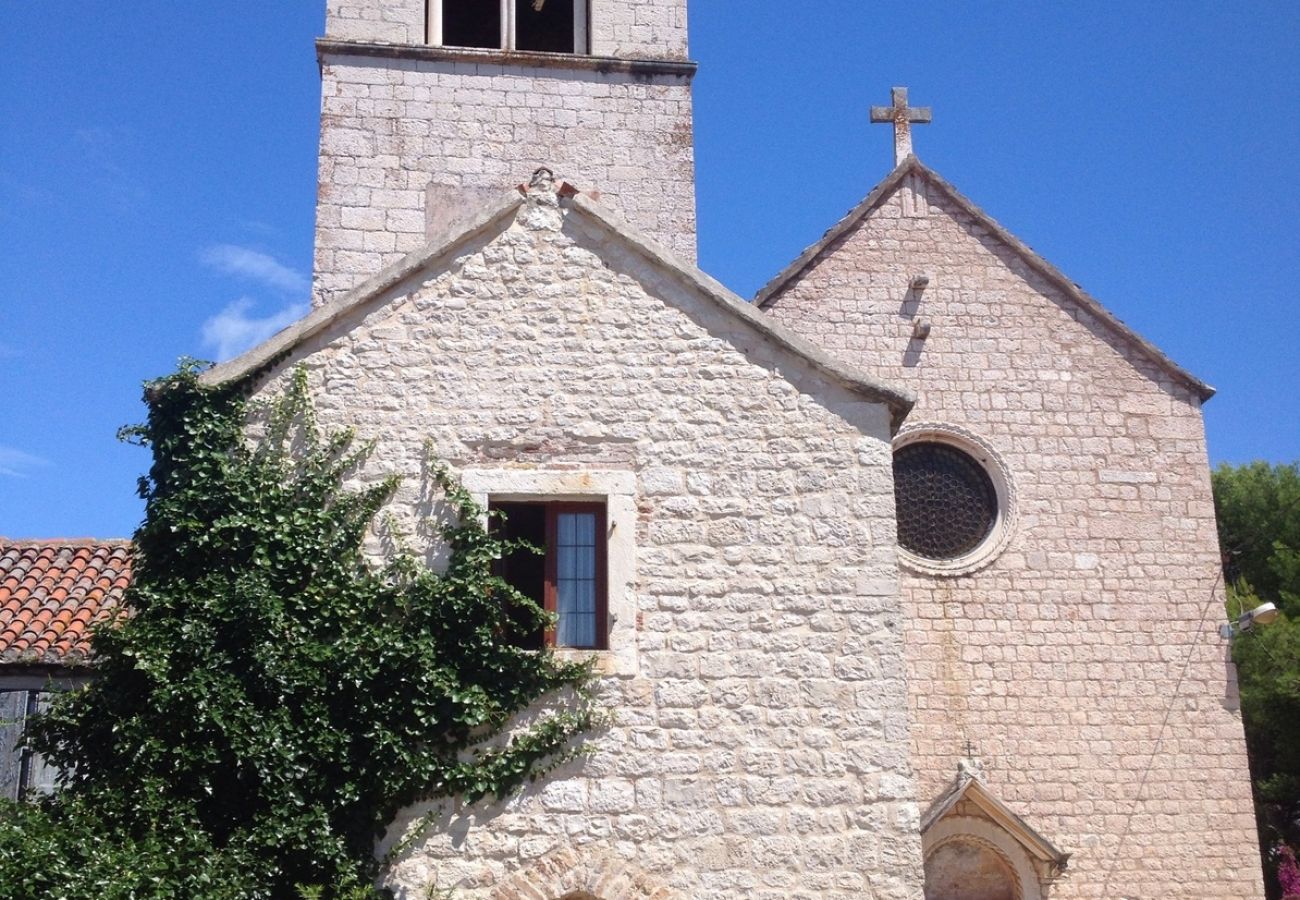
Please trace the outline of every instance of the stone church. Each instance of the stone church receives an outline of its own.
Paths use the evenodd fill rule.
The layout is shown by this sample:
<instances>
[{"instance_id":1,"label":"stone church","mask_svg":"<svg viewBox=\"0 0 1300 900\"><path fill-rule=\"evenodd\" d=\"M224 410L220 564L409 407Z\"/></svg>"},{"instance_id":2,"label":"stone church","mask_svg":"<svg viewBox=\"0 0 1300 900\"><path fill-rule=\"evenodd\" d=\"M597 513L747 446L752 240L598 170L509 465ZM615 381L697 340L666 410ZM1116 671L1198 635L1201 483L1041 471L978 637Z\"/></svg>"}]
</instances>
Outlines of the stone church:
<instances>
[{"instance_id":1,"label":"stone church","mask_svg":"<svg viewBox=\"0 0 1300 900\"><path fill-rule=\"evenodd\" d=\"M300 322L204 376L212 382L252 374L268 394L300 363L308 370L321 420L378 440L370 473L406 475L391 511L415 535L427 506L419 475L427 441L485 504L506 509L515 532L547 547L545 564L508 573L558 615L551 639L563 654L594 655L613 718L593 752L502 805L411 809L392 826L384 851L425 815L435 826L396 857L385 878L398 895L543 900L870 898L877 900L1141 900L1263 897L1246 759L1227 645L1217 634L1223 606L1201 405L1212 393L912 155L910 127L929 118L901 89L871 117L895 129L895 168L855 207L748 302L695 268L694 172L686 0L327 0L326 35L317 42L323 88L313 310ZM85 652L83 628L121 595L130 548L49 543L0 546L0 677L15 710L35 708L41 686L69 683L67 664ZM40 761L24 759L16 777L32 782Z\"/></svg>"}]
</instances>

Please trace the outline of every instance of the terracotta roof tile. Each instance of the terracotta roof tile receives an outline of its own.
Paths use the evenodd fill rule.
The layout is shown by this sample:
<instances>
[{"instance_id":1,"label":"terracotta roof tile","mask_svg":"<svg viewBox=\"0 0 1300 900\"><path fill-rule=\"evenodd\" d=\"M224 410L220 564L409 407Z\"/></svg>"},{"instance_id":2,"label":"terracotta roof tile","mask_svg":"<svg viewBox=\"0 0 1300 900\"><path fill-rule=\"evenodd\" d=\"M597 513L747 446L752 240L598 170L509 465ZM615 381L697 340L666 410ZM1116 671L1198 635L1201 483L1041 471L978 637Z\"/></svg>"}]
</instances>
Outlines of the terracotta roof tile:
<instances>
[{"instance_id":1,"label":"terracotta roof tile","mask_svg":"<svg viewBox=\"0 0 1300 900\"><path fill-rule=\"evenodd\" d=\"M114 541L80 540L12 541L0 538L0 665L28 664L73 665L86 662L89 652L89 629L121 608L123 595L131 576L130 542L122 540Z\"/></svg>"}]
</instances>

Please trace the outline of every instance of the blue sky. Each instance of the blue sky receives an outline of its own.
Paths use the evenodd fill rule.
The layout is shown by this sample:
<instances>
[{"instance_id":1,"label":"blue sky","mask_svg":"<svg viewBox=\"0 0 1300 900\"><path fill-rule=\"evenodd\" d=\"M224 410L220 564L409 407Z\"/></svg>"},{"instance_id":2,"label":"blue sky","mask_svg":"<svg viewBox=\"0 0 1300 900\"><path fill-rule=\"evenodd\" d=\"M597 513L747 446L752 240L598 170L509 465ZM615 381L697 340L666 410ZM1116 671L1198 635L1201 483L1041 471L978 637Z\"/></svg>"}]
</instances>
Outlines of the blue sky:
<instances>
[{"instance_id":1,"label":"blue sky","mask_svg":"<svg viewBox=\"0 0 1300 900\"><path fill-rule=\"evenodd\" d=\"M691 53L701 64L695 94L701 266L744 295L750 294L860 199L891 167L889 128L868 125L867 106L887 103L891 84L909 84L913 103L934 107L934 124L916 129L917 155L1184 366L1220 389L1205 411L1213 461L1300 459L1300 311L1300 3L1030 3L694 0ZM323 1L192 3L6 0L2 5L7 49L0 61L0 368L5 410L0 431L0 534L11 536L129 535L141 516L134 484L149 462L146 451L116 442L116 428L141 419L140 383L170 370L182 354L212 358L297 315L307 302L314 206L319 83L312 41L322 31Z\"/></svg>"}]
</instances>

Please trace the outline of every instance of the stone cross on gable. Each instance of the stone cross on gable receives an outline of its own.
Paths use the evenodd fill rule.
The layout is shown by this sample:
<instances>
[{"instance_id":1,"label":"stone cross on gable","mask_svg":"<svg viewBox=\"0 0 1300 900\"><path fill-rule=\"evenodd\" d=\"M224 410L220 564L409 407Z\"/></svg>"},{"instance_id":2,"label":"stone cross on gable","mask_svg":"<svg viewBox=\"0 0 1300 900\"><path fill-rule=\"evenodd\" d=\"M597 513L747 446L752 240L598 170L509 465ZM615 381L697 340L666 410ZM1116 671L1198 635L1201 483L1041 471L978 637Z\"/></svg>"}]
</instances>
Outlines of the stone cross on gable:
<instances>
[{"instance_id":1,"label":"stone cross on gable","mask_svg":"<svg viewBox=\"0 0 1300 900\"><path fill-rule=\"evenodd\" d=\"M894 127L894 161L896 167L912 153L911 124L929 124L932 119L932 112L930 107L913 108L908 106L908 89L904 87L893 87L891 91L892 105L888 107L874 106L870 107L870 119L872 123L892 123Z\"/></svg>"}]
</instances>

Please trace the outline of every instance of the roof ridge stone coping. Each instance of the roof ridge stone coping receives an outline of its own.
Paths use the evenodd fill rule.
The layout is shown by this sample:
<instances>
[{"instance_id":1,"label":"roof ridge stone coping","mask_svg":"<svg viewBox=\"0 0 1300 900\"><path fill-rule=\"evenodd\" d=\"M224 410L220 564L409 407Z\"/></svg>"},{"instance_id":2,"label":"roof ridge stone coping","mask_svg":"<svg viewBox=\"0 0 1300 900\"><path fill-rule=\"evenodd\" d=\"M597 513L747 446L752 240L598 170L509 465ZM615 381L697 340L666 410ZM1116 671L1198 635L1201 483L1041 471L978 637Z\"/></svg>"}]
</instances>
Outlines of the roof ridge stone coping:
<instances>
[{"instance_id":1,"label":"roof ridge stone coping","mask_svg":"<svg viewBox=\"0 0 1300 900\"><path fill-rule=\"evenodd\" d=\"M859 203L757 292L752 303L759 308L766 308L781 290L798 277L833 243L855 227L890 196L908 174L916 174L925 178L1011 250L1025 263L1053 284L1073 301L1104 324L1119 338L1132 346L1163 370L1192 390L1202 402L1211 398L1217 390L1184 369L1155 345L1117 317L1056 267L1018 238L914 155L909 155Z\"/></svg>"},{"instance_id":2,"label":"roof ridge stone coping","mask_svg":"<svg viewBox=\"0 0 1300 900\"><path fill-rule=\"evenodd\" d=\"M618 215L566 183L557 186L561 204L614 237L659 270L745 324L761 338L786 353L799 358L821 376L873 401L889 406L892 430L896 431L916 401L913 393L851 368L756 310L752 305L695 266L679 260L670 250L636 230ZM452 256L462 244L486 232L513 213L526 201L527 189L520 187L487 204L468 226L443 241L412 252L367 281L321 307L240 356L203 372L199 380L206 385L215 385L253 375L285 358L295 347L430 264Z\"/></svg>"},{"instance_id":3,"label":"roof ridge stone coping","mask_svg":"<svg viewBox=\"0 0 1300 900\"><path fill-rule=\"evenodd\" d=\"M317 62L323 66L328 56L347 56L432 62L464 63L512 68L573 70L593 71L603 74L623 74L649 80L663 76L691 80L698 70L698 63L688 59L636 58L551 52L434 46L321 37L316 40Z\"/></svg>"},{"instance_id":4,"label":"roof ridge stone coping","mask_svg":"<svg viewBox=\"0 0 1300 900\"><path fill-rule=\"evenodd\" d=\"M920 830L923 834L940 821L964 799L969 799L995 824L1000 827L1019 843L1031 856L1053 865L1058 873L1067 867L1071 854L1063 851L1004 803L977 774L963 772L931 805L920 819Z\"/></svg>"},{"instance_id":5,"label":"roof ridge stone coping","mask_svg":"<svg viewBox=\"0 0 1300 900\"><path fill-rule=\"evenodd\" d=\"M756 331L771 343L785 351L800 357L823 375L851 390L890 407L892 428L896 431L915 403L915 395L906 389L888 383L841 363L836 357L819 349L807 340L755 310L754 306L697 267L678 260L670 250L640 232L615 213L581 193L571 195L568 201L573 207L620 239L648 261L674 276L680 281Z\"/></svg>"},{"instance_id":6,"label":"roof ridge stone coping","mask_svg":"<svg viewBox=\"0 0 1300 900\"><path fill-rule=\"evenodd\" d=\"M486 232L520 207L525 199L521 189L511 189L483 206L470 223L441 243L429 244L406 255L364 282L312 311L266 340L233 359L204 371L199 377L201 383L211 386L251 375L277 362L301 343L428 265L450 256L464 243Z\"/></svg>"}]
</instances>

